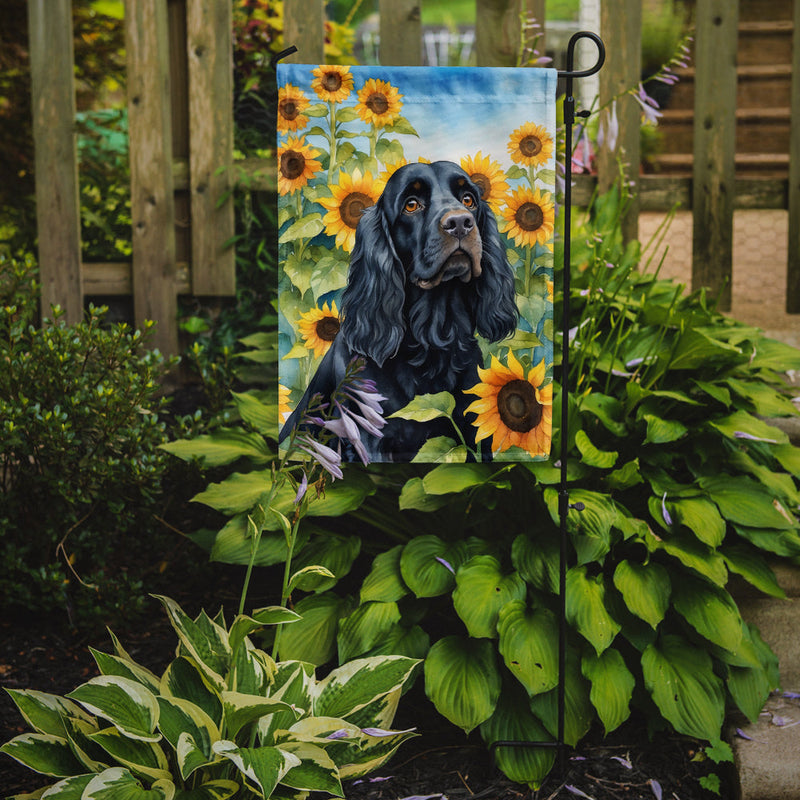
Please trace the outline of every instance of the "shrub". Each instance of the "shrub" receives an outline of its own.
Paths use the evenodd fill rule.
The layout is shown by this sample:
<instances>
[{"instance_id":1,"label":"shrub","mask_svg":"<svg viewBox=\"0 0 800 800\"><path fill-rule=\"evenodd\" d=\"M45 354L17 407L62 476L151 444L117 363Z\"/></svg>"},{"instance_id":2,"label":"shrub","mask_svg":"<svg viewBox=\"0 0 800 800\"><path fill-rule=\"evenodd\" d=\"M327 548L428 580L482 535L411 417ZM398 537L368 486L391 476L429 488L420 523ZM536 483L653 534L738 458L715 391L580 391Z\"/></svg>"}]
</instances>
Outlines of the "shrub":
<instances>
[{"instance_id":1,"label":"shrub","mask_svg":"<svg viewBox=\"0 0 800 800\"><path fill-rule=\"evenodd\" d=\"M164 402L156 399L160 378L167 365L161 354L146 347L149 325L144 332L132 331L125 325L105 326L103 308L90 308L84 322L67 326L56 307L53 320L34 328L37 301L32 259L0 259L0 454L0 490L2 497L0 554L4 567L0 581L0 605L46 610L76 603L75 613L122 600L120 593L127 579L123 573L114 573L113 553L123 549L125 538L144 531L160 490L160 481L167 463L157 447L165 438L165 424L158 418ZM96 592L73 592L77 578Z\"/></svg>"}]
</instances>

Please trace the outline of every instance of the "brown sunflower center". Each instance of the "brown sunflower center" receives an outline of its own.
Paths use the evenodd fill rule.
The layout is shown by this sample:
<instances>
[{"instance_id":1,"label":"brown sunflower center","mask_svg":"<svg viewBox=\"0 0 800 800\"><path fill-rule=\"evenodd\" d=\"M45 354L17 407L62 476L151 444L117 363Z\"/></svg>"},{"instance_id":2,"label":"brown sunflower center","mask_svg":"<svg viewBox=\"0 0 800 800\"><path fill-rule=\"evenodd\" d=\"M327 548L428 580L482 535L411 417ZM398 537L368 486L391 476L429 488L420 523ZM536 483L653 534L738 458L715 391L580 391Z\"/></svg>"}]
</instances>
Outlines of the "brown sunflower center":
<instances>
[{"instance_id":1,"label":"brown sunflower center","mask_svg":"<svg viewBox=\"0 0 800 800\"><path fill-rule=\"evenodd\" d=\"M543 407L536 398L534 387L525 380L511 380L500 389L497 399L497 406L500 417L506 427L515 432L525 433L534 429L542 421Z\"/></svg>"},{"instance_id":2,"label":"brown sunflower center","mask_svg":"<svg viewBox=\"0 0 800 800\"><path fill-rule=\"evenodd\" d=\"M299 109L295 101L291 99L284 99L279 105L279 112L283 118L292 121L299 115Z\"/></svg>"},{"instance_id":3,"label":"brown sunflower center","mask_svg":"<svg viewBox=\"0 0 800 800\"><path fill-rule=\"evenodd\" d=\"M356 191L349 194L343 199L340 205L340 213L342 221L348 226L354 230L357 226L359 221L365 210L374 204L372 198L361 192Z\"/></svg>"},{"instance_id":4,"label":"brown sunflower center","mask_svg":"<svg viewBox=\"0 0 800 800\"><path fill-rule=\"evenodd\" d=\"M477 185L481 192L481 196L483 200L487 200L491 191L491 182L487 176L481 173L475 173L470 175L470 179Z\"/></svg>"},{"instance_id":5,"label":"brown sunflower center","mask_svg":"<svg viewBox=\"0 0 800 800\"><path fill-rule=\"evenodd\" d=\"M538 230L542 225L544 221L544 212L538 204L530 202L525 202L519 206L515 213L515 221L522 230L530 232Z\"/></svg>"},{"instance_id":6,"label":"brown sunflower center","mask_svg":"<svg viewBox=\"0 0 800 800\"><path fill-rule=\"evenodd\" d=\"M338 333L340 326L339 320L335 317L325 316L318 321L315 327L315 330L318 338L324 341L333 341Z\"/></svg>"},{"instance_id":7,"label":"brown sunflower center","mask_svg":"<svg viewBox=\"0 0 800 800\"><path fill-rule=\"evenodd\" d=\"M520 140L519 149L523 156L530 158L534 157L540 153L543 147L541 139L534 135L527 135Z\"/></svg>"},{"instance_id":8,"label":"brown sunflower center","mask_svg":"<svg viewBox=\"0 0 800 800\"><path fill-rule=\"evenodd\" d=\"M280 171L282 176L287 179L293 180L302 175L305 169L305 156L300 152L292 150L288 150L281 154L280 165Z\"/></svg>"},{"instance_id":9,"label":"brown sunflower center","mask_svg":"<svg viewBox=\"0 0 800 800\"><path fill-rule=\"evenodd\" d=\"M370 95L365 104L371 111L377 115L385 114L389 108L389 102L387 98L384 94L376 92Z\"/></svg>"},{"instance_id":10,"label":"brown sunflower center","mask_svg":"<svg viewBox=\"0 0 800 800\"><path fill-rule=\"evenodd\" d=\"M336 72L326 72L322 78L321 83L325 90L331 93L336 93L342 86L342 76Z\"/></svg>"}]
</instances>

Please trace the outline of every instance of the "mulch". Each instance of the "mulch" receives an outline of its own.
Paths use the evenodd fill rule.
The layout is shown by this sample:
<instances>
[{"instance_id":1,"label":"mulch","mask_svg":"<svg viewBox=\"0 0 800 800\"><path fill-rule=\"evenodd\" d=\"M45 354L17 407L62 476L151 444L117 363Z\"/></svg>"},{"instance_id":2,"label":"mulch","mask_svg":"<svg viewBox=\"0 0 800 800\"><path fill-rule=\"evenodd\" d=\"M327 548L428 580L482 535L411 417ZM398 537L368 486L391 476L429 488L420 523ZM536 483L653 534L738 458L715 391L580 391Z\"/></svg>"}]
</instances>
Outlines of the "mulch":
<instances>
[{"instance_id":1,"label":"mulch","mask_svg":"<svg viewBox=\"0 0 800 800\"><path fill-rule=\"evenodd\" d=\"M645 720L634 718L605 740L600 731L592 731L580 746L566 755L564 775L555 769L538 792L508 780L493 764L490 755L476 734L467 737L436 714L418 684L403 698L394 727L416 727L420 735L403 745L393 759L375 774L357 782L345 782L347 800L424 800L554 800L558 798L622 799L709 800L716 796L700 787L699 780L712 771L722 778L721 797L736 796L733 775L703 759L700 744L688 738L662 732L649 739ZM0 685L7 688L29 688L63 695L98 673L88 646L111 652L110 638L101 630L89 635L70 630L63 619L5 615L0 624ZM118 622L113 630L133 658L159 673L173 658L176 640L159 604L154 600L145 625L139 620L129 628ZM48 783L5 755L0 755L0 797L35 789ZM176 598L193 614L203 605L214 611L202 598L219 597L217 591L233 600L236 576L223 575L221 585L194 587L194 597L180 595ZM0 695L0 743L26 731L26 726L8 695L4 691Z\"/></svg>"}]
</instances>

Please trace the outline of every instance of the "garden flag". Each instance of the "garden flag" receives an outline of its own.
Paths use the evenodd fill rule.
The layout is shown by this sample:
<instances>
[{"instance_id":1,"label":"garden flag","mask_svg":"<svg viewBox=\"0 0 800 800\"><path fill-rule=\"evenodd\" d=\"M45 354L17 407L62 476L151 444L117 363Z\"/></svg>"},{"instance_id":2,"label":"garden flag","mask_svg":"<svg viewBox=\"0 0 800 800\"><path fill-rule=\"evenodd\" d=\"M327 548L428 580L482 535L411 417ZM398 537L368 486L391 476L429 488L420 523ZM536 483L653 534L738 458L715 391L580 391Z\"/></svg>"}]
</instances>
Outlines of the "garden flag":
<instances>
[{"instance_id":1,"label":"garden flag","mask_svg":"<svg viewBox=\"0 0 800 800\"><path fill-rule=\"evenodd\" d=\"M279 398L283 443L295 427L332 431L344 460L444 462L540 460L549 457L552 424L553 298L556 71L549 69L378 67L278 64Z\"/></svg>"}]
</instances>

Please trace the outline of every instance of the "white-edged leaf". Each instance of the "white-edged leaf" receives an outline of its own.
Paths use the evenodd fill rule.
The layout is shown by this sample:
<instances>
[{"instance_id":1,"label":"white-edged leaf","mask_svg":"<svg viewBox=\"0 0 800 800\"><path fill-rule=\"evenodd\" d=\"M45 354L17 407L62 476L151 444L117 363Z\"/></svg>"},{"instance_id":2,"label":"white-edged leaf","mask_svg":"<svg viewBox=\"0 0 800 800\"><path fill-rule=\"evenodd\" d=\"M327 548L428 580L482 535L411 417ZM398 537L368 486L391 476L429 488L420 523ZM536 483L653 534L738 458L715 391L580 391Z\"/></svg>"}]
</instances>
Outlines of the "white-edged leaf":
<instances>
[{"instance_id":1,"label":"white-edged leaf","mask_svg":"<svg viewBox=\"0 0 800 800\"><path fill-rule=\"evenodd\" d=\"M64 738L49 734L31 733L25 733L15 737L1 746L0 751L23 764L30 769L41 774L57 777L63 777L84 774L85 768L76 758L71 749L68 741Z\"/></svg>"}]
</instances>

